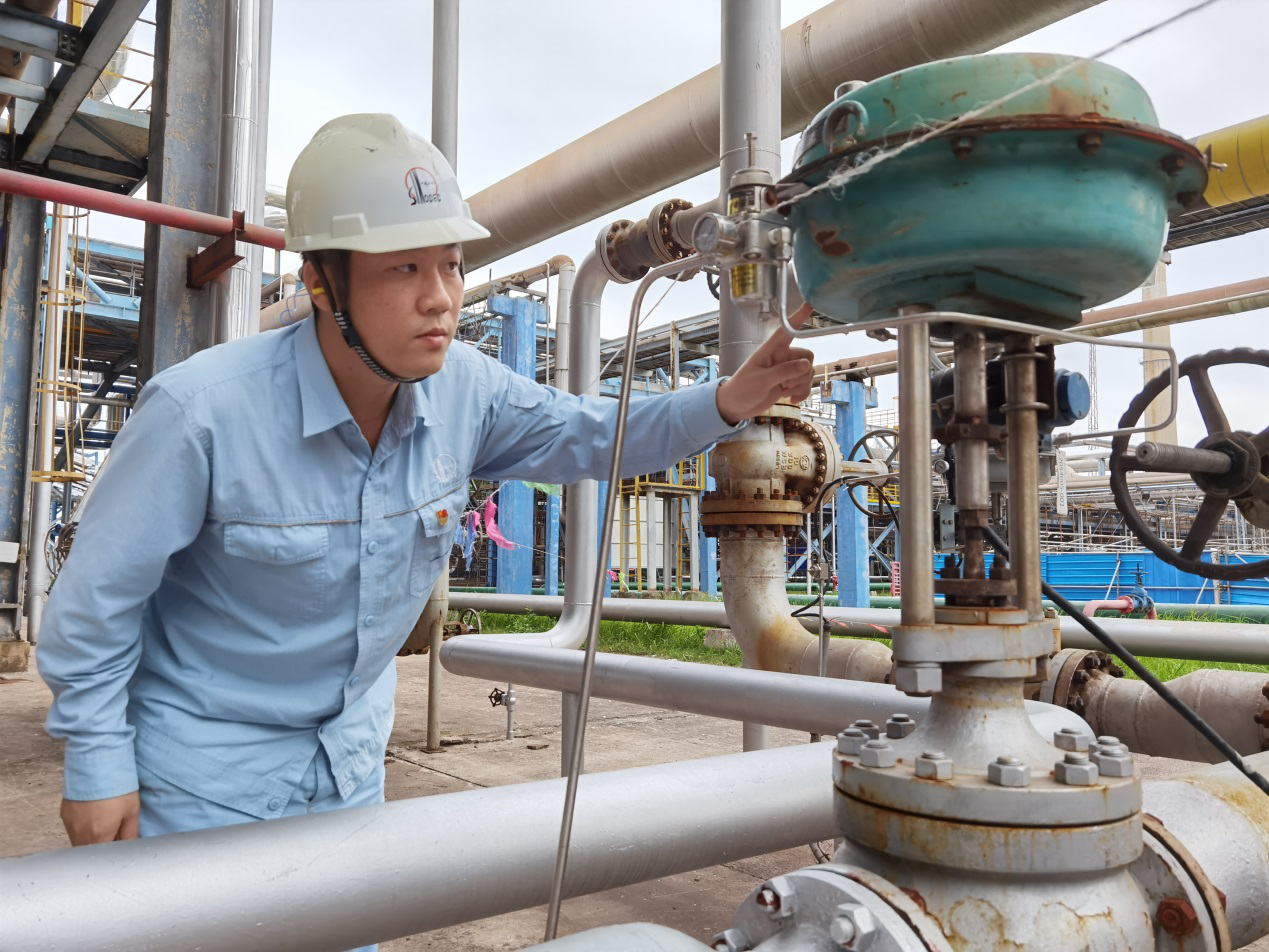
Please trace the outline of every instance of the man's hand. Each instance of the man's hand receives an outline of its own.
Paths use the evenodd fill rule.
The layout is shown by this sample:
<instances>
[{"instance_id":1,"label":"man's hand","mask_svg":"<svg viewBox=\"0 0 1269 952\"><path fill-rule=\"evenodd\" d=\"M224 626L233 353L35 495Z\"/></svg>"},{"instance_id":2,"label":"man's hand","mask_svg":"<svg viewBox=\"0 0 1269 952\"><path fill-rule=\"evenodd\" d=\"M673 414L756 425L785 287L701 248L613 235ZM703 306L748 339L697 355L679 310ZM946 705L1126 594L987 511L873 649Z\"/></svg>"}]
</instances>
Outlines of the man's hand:
<instances>
[{"instance_id":1,"label":"man's hand","mask_svg":"<svg viewBox=\"0 0 1269 952\"><path fill-rule=\"evenodd\" d=\"M716 405L721 417L731 426L759 414L783 398L788 398L796 405L809 397L812 381L813 354L809 349L791 347L793 339L783 327L778 327L772 334L717 391ZM800 327L811 313L810 304L804 304L789 320L794 327Z\"/></svg>"},{"instance_id":2,"label":"man's hand","mask_svg":"<svg viewBox=\"0 0 1269 952\"><path fill-rule=\"evenodd\" d=\"M72 846L78 846L139 838L138 826L140 802L138 792L107 799L87 801L61 800L61 818L66 829Z\"/></svg>"}]
</instances>

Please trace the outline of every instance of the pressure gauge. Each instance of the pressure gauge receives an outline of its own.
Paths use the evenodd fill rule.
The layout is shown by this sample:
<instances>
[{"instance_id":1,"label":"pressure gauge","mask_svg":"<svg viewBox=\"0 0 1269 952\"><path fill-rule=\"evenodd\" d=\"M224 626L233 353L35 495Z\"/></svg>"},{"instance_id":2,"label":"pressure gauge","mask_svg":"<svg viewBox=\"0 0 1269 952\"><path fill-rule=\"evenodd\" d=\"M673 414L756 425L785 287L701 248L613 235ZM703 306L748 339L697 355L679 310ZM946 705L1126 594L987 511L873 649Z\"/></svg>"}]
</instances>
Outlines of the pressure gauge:
<instances>
[{"instance_id":1,"label":"pressure gauge","mask_svg":"<svg viewBox=\"0 0 1269 952\"><path fill-rule=\"evenodd\" d=\"M737 226L730 218L714 213L702 215L695 226L693 233L693 243L698 253L709 256L724 256L734 250L739 241L739 232Z\"/></svg>"}]
</instances>

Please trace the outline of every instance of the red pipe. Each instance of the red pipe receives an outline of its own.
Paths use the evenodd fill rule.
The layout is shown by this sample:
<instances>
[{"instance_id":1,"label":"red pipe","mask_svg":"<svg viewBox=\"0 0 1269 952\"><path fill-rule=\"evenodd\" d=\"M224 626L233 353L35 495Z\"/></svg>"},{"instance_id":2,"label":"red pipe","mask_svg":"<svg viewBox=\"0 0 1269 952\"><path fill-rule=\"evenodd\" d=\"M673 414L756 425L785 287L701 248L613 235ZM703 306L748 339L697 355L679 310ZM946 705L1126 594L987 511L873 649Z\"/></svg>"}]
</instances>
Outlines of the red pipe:
<instances>
[{"instance_id":1,"label":"red pipe","mask_svg":"<svg viewBox=\"0 0 1269 952\"><path fill-rule=\"evenodd\" d=\"M8 193L116 215L157 225L162 225L218 237L234 233L234 227L232 219L122 195L98 189L54 180L39 176L0 168L0 193ZM243 241L279 250L285 250L284 231L248 223L240 236Z\"/></svg>"},{"instance_id":2,"label":"red pipe","mask_svg":"<svg viewBox=\"0 0 1269 952\"><path fill-rule=\"evenodd\" d=\"M1085 602L1083 610L1084 616L1093 617L1098 610L1115 610L1123 614L1130 614L1133 609L1133 600L1125 595L1115 599L1107 600L1098 600Z\"/></svg>"}]
</instances>

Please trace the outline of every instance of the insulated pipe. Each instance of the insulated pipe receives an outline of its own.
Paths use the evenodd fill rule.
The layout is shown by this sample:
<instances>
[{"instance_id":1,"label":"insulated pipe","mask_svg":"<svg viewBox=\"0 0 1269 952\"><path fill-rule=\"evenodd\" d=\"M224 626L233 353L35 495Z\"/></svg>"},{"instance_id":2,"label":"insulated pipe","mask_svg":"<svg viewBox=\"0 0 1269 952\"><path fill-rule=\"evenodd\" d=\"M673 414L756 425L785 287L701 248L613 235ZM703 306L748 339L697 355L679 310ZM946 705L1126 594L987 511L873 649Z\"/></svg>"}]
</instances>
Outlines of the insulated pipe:
<instances>
[{"instance_id":1,"label":"insulated pipe","mask_svg":"<svg viewBox=\"0 0 1269 952\"><path fill-rule=\"evenodd\" d=\"M1129 650L1139 656L1260 664L1269 664L1269 626L1257 624L1221 623L1121 618L1099 618L1097 623ZM608 620L641 621L710 627L726 627L728 616L725 605L718 602L687 602L633 599L604 599L603 617ZM559 615L565 601L558 596L504 596L474 593L453 593L450 603L455 607L515 614L529 611L546 615ZM826 608L824 614L832 624L834 634L861 634L888 638L892 627L899 624L900 614L896 609ZM1099 650L1105 648L1072 618L1063 615L1059 620L1063 647ZM816 630L816 620L809 615L796 619L808 630Z\"/></svg>"},{"instance_id":2,"label":"insulated pipe","mask_svg":"<svg viewBox=\"0 0 1269 952\"><path fill-rule=\"evenodd\" d=\"M0 169L0 192L60 203L159 225L176 228L213 236L224 236L235 232L232 219L121 195L100 189L82 186L6 169ZM247 223L239 240L279 250L285 250L284 231Z\"/></svg>"},{"instance_id":3,"label":"insulated pipe","mask_svg":"<svg viewBox=\"0 0 1269 952\"><path fill-rule=\"evenodd\" d=\"M1076 690L1085 703L1084 716L1099 735L1114 735L1131 750L1157 756L1211 763L1221 762L1224 757L1181 718L1163 699L1142 681L1110 677L1102 671L1097 673ZM1240 754L1259 754L1269 740L1269 732L1257 722L1269 708L1269 700L1263 692L1269 685L1269 674L1219 669L1202 669L1168 681L1168 687L1217 730Z\"/></svg>"},{"instance_id":4,"label":"insulated pipe","mask_svg":"<svg viewBox=\"0 0 1269 952\"><path fill-rule=\"evenodd\" d=\"M1178 839L1221 895L1233 948L1241 948L1269 933L1269 797L1263 796L1234 766L1225 764L1166 779L1147 782L1143 788L1143 812L1157 818L1170 835ZM1269 751L1245 758L1246 762L1262 772L1269 770Z\"/></svg>"},{"instance_id":5,"label":"insulated pipe","mask_svg":"<svg viewBox=\"0 0 1269 952\"><path fill-rule=\"evenodd\" d=\"M264 184L260 176L260 156L267 133L258 122L260 94L268 95L267 79L262 91L259 67L260 0L229 0L224 6L221 99L223 111L220 132L216 210L226 218L239 210L255 221L264 218ZM257 334L263 253L257 245L243 249L244 259L232 265L222 279L209 284L213 302L213 344Z\"/></svg>"},{"instance_id":6,"label":"insulated pipe","mask_svg":"<svg viewBox=\"0 0 1269 952\"><path fill-rule=\"evenodd\" d=\"M432 113L431 134L432 142L453 168L457 168L458 83L460 13L458 0L433 0Z\"/></svg>"},{"instance_id":7,"label":"insulated pipe","mask_svg":"<svg viewBox=\"0 0 1269 952\"><path fill-rule=\"evenodd\" d=\"M715 66L470 197L474 218L491 231L492 237L465 245L470 267L481 267L577 225L588 222L717 166L720 152L720 67ZM848 80L868 80L931 60L987 51L1096 4L1098 0L895 0L881 5L871 0L837 0L785 28L779 38L784 52L779 60L781 91L779 136L797 134L833 98L835 87Z\"/></svg>"},{"instance_id":8,"label":"insulated pipe","mask_svg":"<svg viewBox=\"0 0 1269 952\"><path fill-rule=\"evenodd\" d=\"M1269 307L1269 277L1266 277L1130 304L1084 312L1080 325L1075 330L1087 336L1103 337L1208 318L1248 312ZM861 356L829 361L814 368L815 379L824 380L846 375L875 377L895 373L897 368L897 352L892 350ZM936 353L941 358L950 358L952 351L941 350ZM1046 341L1042 333L1039 340Z\"/></svg>"},{"instance_id":9,"label":"insulated pipe","mask_svg":"<svg viewBox=\"0 0 1269 952\"><path fill-rule=\"evenodd\" d=\"M5 947L40 952L197 948L205 952L289 949L332 952L532 907L547 901L565 781L560 779L438 795L298 817L51 852L0 861L0 911ZM831 745L824 742L597 774L581 777L564 896L577 896L799 846L837 836L829 771Z\"/></svg>"},{"instance_id":10,"label":"insulated pipe","mask_svg":"<svg viewBox=\"0 0 1269 952\"><path fill-rule=\"evenodd\" d=\"M809 634L792 612L784 586L785 543L782 536L764 538L720 539L720 573L726 588L725 614L726 622L741 649L747 667L755 667L764 671L816 675L819 670L819 639ZM882 682L889 680L892 663L890 649L876 640L832 639L829 645L827 673L829 677L855 681ZM678 603L713 608L711 603Z\"/></svg>"},{"instance_id":11,"label":"insulated pipe","mask_svg":"<svg viewBox=\"0 0 1269 952\"><path fill-rule=\"evenodd\" d=\"M768 726L832 736L861 717L882 725L891 715L901 712L920 722L930 705L930 698L909 697L890 685L601 653L597 654L592 683L592 696L652 707L740 721L756 718ZM518 684L566 693L579 690L584 657L577 651L550 651L479 640L465 636L448 640L441 652L441 662L451 674L496 681L513 680ZM1088 732L1088 725L1074 712L1049 704L1028 700L1026 710L1038 730L1047 737L1066 726Z\"/></svg>"},{"instance_id":12,"label":"insulated pipe","mask_svg":"<svg viewBox=\"0 0 1269 952\"><path fill-rule=\"evenodd\" d=\"M501 288L512 287L527 288L535 282L560 273L562 269L576 270L572 259L564 255L557 255L545 262L515 273L477 285L464 291L462 303L464 308L485 300ZM564 310L562 303L559 309Z\"/></svg>"},{"instance_id":13,"label":"insulated pipe","mask_svg":"<svg viewBox=\"0 0 1269 952\"><path fill-rule=\"evenodd\" d=\"M566 520L565 533L565 595L562 599L558 623L547 632L479 635L467 637L494 638L501 642L557 648L577 648L587 636L594 577L598 556L598 483L594 480L582 480L568 486L565 491ZM596 395L599 391L600 300L609 278L597 255L593 251L583 260L570 289L569 320L576 332L569 336L570 362L575 371L565 370L569 393ZM565 282L561 279L561 308Z\"/></svg>"}]
</instances>

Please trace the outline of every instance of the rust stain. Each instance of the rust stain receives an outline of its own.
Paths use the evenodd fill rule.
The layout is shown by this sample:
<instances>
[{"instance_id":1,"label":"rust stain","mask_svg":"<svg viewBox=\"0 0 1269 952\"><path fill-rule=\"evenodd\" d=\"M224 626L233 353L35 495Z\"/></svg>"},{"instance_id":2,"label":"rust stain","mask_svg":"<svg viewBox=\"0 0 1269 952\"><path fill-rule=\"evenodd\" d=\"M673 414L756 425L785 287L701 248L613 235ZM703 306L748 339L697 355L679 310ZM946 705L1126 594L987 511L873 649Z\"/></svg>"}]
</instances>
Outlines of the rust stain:
<instances>
[{"instance_id":1,"label":"rust stain","mask_svg":"<svg viewBox=\"0 0 1269 952\"><path fill-rule=\"evenodd\" d=\"M955 102L954 101L967 95L968 90L964 90L956 92L949 97L949 101Z\"/></svg>"},{"instance_id":2,"label":"rust stain","mask_svg":"<svg viewBox=\"0 0 1269 952\"><path fill-rule=\"evenodd\" d=\"M888 98L883 98L883 102L889 111L891 119L893 120L897 118L897 111L893 102Z\"/></svg>"},{"instance_id":3,"label":"rust stain","mask_svg":"<svg viewBox=\"0 0 1269 952\"><path fill-rule=\"evenodd\" d=\"M853 246L848 242L839 238L840 229L836 227L831 227L813 231L813 239L823 253L835 257L840 257L848 254L853 250Z\"/></svg>"}]
</instances>

